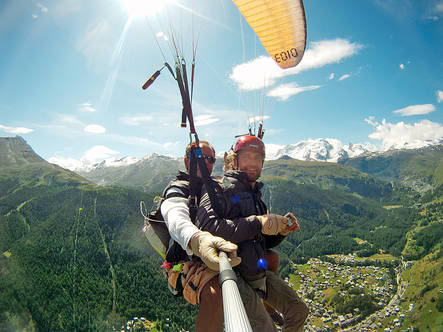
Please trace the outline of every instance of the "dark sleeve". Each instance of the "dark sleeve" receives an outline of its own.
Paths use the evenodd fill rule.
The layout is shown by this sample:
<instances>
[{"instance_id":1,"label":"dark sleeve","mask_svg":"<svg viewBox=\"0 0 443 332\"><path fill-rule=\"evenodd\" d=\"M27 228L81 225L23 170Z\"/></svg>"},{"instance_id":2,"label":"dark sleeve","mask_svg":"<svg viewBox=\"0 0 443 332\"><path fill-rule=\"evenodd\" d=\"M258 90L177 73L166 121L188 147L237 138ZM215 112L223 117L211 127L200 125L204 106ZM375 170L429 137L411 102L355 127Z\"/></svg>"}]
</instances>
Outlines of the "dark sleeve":
<instances>
[{"instance_id":1,"label":"dark sleeve","mask_svg":"<svg viewBox=\"0 0 443 332\"><path fill-rule=\"evenodd\" d=\"M280 235L264 235L265 241L265 245L267 249L270 249L275 247L281 243L285 238L285 236L278 234Z\"/></svg>"},{"instance_id":2,"label":"dark sleeve","mask_svg":"<svg viewBox=\"0 0 443 332\"><path fill-rule=\"evenodd\" d=\"M197 227L203 231L207 231L216 236L218 236L234 243L239 243L246 240L251 240L261 233L261 223L255 215L249 216L245 218L225 219L215 213L210 200L208 194L204 192L197 213L197 219L196 221ZM230 210L232 207L224 195L218 191L217 198L223 211L223 215L228 215Z\"/></svg>"}]
</instances>

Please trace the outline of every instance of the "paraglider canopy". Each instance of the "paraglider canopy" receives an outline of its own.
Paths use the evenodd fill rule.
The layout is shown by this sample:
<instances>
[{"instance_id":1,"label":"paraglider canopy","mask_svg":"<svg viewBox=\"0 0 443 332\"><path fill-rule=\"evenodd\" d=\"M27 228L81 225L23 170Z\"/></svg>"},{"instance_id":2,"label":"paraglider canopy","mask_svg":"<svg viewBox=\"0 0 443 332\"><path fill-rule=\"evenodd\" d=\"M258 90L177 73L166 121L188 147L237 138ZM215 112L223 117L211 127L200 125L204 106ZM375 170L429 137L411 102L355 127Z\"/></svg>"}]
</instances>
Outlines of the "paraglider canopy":
<instances>
[{"instance_id":1,"label":"paraglider canopy","mask_svg":"<svg viewBox=\"0 0 443 332\"><path fill-rule=\"evenodd\" d=\"M296 66L302 60L306 45L306 23L304 7L302 0L232 0L237 6L239 10L260 39L264 47L269 54L280 67L284 69Z\"/></svg>"}]
</instances>

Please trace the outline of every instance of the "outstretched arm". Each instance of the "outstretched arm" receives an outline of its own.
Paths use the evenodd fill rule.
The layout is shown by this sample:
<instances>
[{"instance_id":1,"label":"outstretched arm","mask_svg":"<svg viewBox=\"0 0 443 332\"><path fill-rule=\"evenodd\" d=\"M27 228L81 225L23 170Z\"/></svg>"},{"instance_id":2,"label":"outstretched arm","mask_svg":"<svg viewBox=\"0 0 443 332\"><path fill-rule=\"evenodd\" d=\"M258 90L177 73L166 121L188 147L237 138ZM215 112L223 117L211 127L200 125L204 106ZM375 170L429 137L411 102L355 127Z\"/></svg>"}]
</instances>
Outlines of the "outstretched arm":
<instances>
[{"instance_id":1,"label":"outstretched arm","mask_svg":"<svg viewBox=\"0 0 443 332\"><path fill-rule=\"evenodd\" d=\"M261 233L267 236L273 236L282 232L286 229L289 222L287 218L276 214L258 215L252 215L244 217L239 217L231 219L222 218L225 216L230 215L234 205L224 195L219 193L218 197L222 215L217 215L207 194L203 194L197 214L196 224L199 229L210 232L212 234L221 237L234 243L239 243L243 241L254 239L257 235Z\"/></svg>"},{"instance_id":2,"label":"outstretched arm","mask_svg":"<svg viewBox=\"0 0 443 332\"><path fill-rule=\"evenodd\" d=\"M243 218L237 218L232 220L220 217L215 212L212 206L211 202L207 193L205 193L201 199L197 214L196 224L199 229L206 231L216 236L221 237L234 243L239 243L243 241L252 239L257 235L261 233L262 225L259 219L254 215ZM221 206L224 211L223 215L227 215L231 207L223 195L218 195L217 197Z\"/></svg>"}]
</instances>

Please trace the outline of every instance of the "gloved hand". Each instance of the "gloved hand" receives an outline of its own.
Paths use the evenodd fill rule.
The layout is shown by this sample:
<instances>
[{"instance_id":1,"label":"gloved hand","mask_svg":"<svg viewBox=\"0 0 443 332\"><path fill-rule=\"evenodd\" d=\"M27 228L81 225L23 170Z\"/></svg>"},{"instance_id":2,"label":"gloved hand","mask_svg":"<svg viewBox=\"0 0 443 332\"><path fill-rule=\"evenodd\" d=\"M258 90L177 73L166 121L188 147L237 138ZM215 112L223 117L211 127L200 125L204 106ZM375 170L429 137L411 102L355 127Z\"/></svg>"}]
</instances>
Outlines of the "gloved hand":
<instances>
[{"instance_id":1,"label":"gloved hand","mask_svg":"<svg viewBox=\"0 0 443 332\"><path fill-rule=\"evenodd\" d=\"M287 213L285 216L289 221L287 228L280 232L281 235L287 236L289 233L298 231L300 228L298 221L295 216L291 213Z\"/></svg>"},{"instance_id":2,"label":"gloved hand","mask_svg":"<svg viewBox=\"0 0 443 332\"><path fill-rule=\"evenodd\" d=\"M267 214L269 215L265 215L257 216L257 217L262 225L262 233L268 235L276 235L280 233L285 230L288 226L289 220L285 217L280 215L272 214Z\"/></svg>"},{"instance_id":3,"label":"gloved hand","mask_svg":"<svg viewBox=\"0 0 443 332\"><path fill-rule=\"evenodd\" d=\"M200 257L205 264L212 270L219 271L219 257L218 252L223 251L227 253L232 267L233 267L241 263L241 258L237 256L237 245L231 242L227 241L220 237L214 236L208 232L201 231L194 234L191 238L190 243L191 249L196 256Z\"/></svg>"}]
</instances>

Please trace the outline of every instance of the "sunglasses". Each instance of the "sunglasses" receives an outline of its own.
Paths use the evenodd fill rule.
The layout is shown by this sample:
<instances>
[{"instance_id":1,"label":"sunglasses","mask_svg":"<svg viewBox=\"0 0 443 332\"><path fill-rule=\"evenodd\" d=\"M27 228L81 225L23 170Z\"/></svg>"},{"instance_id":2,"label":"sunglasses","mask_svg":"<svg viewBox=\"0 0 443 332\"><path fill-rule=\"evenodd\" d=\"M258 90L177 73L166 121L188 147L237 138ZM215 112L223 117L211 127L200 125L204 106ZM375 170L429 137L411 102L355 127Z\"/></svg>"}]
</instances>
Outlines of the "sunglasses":
<instances>
[{"instance_id":1,"label":"sunglasses","mask_svg":"<svg viewBox=\"0 0 443 332\"><path fill-rule=\"evenodd\" d=\"M207 159L205 160L211 164L214 164L216 162L216 158L212 156L208 156L204 155L204 159Z\"/></svg>"},{"instance_id":2,"label":"sunglasses","mask_svg":"<svg viewBox=\"0 0 443 332\"><path fill-rule=\"evenodd\" d=\"M203 155L203 157L208 163L213 164L216 162L216 158L212 156ZM191 157L191 155L189 152L187 156L190 160Z\"/></svg>"}]
</instances>

